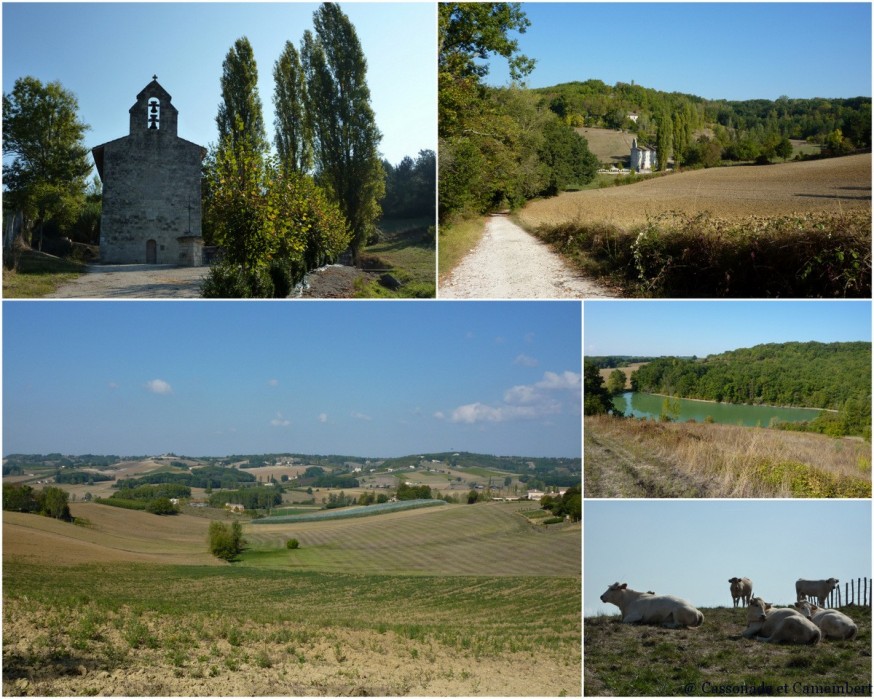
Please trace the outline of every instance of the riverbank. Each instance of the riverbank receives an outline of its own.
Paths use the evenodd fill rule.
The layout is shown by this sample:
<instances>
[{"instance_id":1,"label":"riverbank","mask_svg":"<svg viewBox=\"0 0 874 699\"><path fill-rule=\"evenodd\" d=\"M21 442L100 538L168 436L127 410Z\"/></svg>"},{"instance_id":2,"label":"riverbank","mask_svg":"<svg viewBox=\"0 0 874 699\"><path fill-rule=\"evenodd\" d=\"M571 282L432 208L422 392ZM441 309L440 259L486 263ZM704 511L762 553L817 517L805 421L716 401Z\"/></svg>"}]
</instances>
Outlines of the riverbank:
<instances>
[{"instance_id":1,"label":"riverbank","mask_svg":"<svg viewBox=\"0 0 874 699\"><path fill-rule=\"evenodd\" d=\"M699 399L695 398L681 397L680 400L694 401L695 402L709 403L717 405L727 405L743 407L755 407L783 409L816 410L816 411L837 413L840 411L833 409L827 409L804 406L777 406L766 404L733 403L704 399ZM658 396L664 398L675 398L675 396L671 396L667 394L656 393L638 392L648 395Z\"/></svg>"}]
</instances>

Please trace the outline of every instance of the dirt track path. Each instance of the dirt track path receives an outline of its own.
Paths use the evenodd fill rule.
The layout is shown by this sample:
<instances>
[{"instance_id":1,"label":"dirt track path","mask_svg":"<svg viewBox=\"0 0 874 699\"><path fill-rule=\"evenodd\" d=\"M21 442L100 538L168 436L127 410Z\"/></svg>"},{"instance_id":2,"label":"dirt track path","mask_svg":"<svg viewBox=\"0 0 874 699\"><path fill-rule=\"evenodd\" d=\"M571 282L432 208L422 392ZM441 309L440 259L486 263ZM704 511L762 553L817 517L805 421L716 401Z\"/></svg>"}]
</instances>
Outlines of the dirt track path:
<instances>
[{"instance_id":1,"label":"dirt track path","mask_svg":"<svg viewBox=\"0 0 874 699\"><path fill-rule=\"evenodd\" d=\"M201 283L208 272L208 267L180 267L137 264L108 264L104 265L89 265L87 273L73 281L60 287L45 298L200 298Z\"/></svg>"},{"instance_id":2,"label":"dirt track path","mask_svg":"<svg viewBox=\"0 0 874 699\"><path fill-rule=\"evenodd\" d=\"M612 497L633 498L708 497L713 496L703 486L680 472L671 465L653 456L642 457L629 450L626 445L604 434L596 434L587 426L584 442L584 493L586 497L608 498Z\"/></svg>"},{"instance_id":3,"label":"dirt track path","mask_svg":"<svg viewBox=\"0 0 874 699\"><path fill-rule=\"evenodd\" d=\"M87 273L50 294L45 298L101 298L108 299L141 298L201 298L201 284L209 271L209 267L180 267L137 264L120 264L116 265L89 265ZM293 291L292 298L352 298L355 293L355 280L361 276L372 278L379 275L367 273L357 268L338 265L329 265L309 273L306 287L299 293Z\"/></svg>"},{"instance_id":4,"label":"dirt track path","mask_svg":"<svg viewBox=\"0 0 874 699\"><path fill-rule=\"evenodd\" d=\"M438 298L512 298L604 298L614 296L610 291L582 277L568 266L556 253L504 216L493 216L487 221L485 233L480 242L438 286Z\"/></svg>"}]
</instances>

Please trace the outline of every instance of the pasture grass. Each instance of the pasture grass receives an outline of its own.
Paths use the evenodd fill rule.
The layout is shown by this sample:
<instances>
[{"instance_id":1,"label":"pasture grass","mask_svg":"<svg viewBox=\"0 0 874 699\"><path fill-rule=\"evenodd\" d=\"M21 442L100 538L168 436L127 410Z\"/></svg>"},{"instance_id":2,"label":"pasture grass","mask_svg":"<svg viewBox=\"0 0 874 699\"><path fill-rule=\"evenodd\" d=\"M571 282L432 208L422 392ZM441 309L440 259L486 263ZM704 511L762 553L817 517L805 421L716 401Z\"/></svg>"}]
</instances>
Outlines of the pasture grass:
<instances>
[{"instance_id":1,"label":"pasture grass","mask_svg":"<svg viewBox=\"0 0 874 699\"><path fill-rule=\"evenodd\" d=\"M692 481L709 497L871 497L870 443L850 438L838 439L816 434L790 433L770 429L699 423L668 423L601 416L585 417L586 497L604 497L599 484L611 480L610 474L620 452L635 461L626 468L644 473L644 464L652 460L668 465L676 482ZM606 459L599 456L605 446L614 457Z\"/></svg>"},{"instance_id":2,"label":"pasture grass","mask_svg":"<svg viewBox=\"0 0 874 699\"><path fill-rule=\"evenodd\" d=\"M415 219L384 219L379 223L380 241L369 246L362 252L362 263L365 268L378 269L391 269L391 274L403 284L398 290L390 290L375 281L366 282L361 278L356 285L356 298L433 298L436 292L436 255L433 219L419 218Z\"/></svg>"},{"instance_id":3,"label":"pasture grass","mask_svg":"<svg viewBox=\"0 0 874 699\"><path fill-rule=\"evenodd\" d=\"M674 212L652 216L646 224L626 227L605 223L574 222L539 226L532 231L587 275L602 278L610 285L620 287L625 295L639 297L871 297L871 228L870 211L856 209L837 213L814 212L772 217L755 216L738 219L721 219L705 213L693 214Z\"/></svg>"},{"instance_id":4,"label":"pasture grass","mask_svg":"<svg viewBox=\"0 0 874 699\"><path fill-rule=\"evenodd\" d=\"M4 298L38 298L54 292L61 286L81 276L86 270L86 265L77 261L59 258L31 250L20 251L19 263L16 270L3 269L3 278L2 289Z\"/></svg>"},{"instance_id":5,"label":"pasture grass","mask_svg":"<svg viewBox=\"0 0 874 699\"><path fill-rule=\"evenodd\" d=\"M696 629L665 629L657 627L622 624L618 616L599 615L584 618L584 695L589 696L676 696L778 694L789 695L832 694L837 691L824 688L837 686L864 687L860 694L870 694L871 672L871 608L847 607L840 610L853 618L859 629L857 638L847 641L824 641L816 646L800 646L769 644L743 638L741 634L746 625L745 609L721 608L702 609L704 624ZM820 687L820 691L811 691L809 687Z\"/></svg>"},{"instance_id":6,"label":"pasture grass","mask_svg":"<svg viewBox=\"0 0 874 699\"><path fill-rule=\"evenodd\" d=\"M438 278L443 278L454 270L465 256L478 244L485 231L485 219L479 216L474 217L460 218L440 224L438 230Z\"/></svg>"}]
</instances>

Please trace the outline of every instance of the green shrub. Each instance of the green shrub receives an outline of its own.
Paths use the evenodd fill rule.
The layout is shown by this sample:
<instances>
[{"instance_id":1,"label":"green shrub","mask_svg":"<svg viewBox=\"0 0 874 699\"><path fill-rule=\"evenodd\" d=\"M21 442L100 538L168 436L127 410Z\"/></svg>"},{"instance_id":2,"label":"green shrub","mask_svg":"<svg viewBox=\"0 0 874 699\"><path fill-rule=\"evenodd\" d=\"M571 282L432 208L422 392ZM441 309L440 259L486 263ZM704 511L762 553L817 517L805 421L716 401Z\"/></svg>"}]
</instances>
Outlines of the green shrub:
<instances>
[{"instance_id":1,"label":"green shrub","mask_svg":"<svg viewBox=\"0 0 874 699\"><path fill-rule=\"evenodd\" d=\"M147 503L146 507L146 511L153 514L160 515L173 515L178 514L178 508L167 498L157 498Z\"/></svg>"},{"instance_id":2,"label":"green shrub","mask_svg":"<svg viewBox=\"0 0 874 699\"><path fill-rule=\"evenodd\" d=\"M298 549L300 545L298 540L296 538L292 538L292 539L287 540L286 545L287 549Z\"/></svg>"},{"instance_id":3,"label":"green shrub","mask_svg":"<svg viewBox=\"0 0 874 699\"><path fill-rule=\"evenodd\" d=\"M205 298L272 298L274 294L274 283L269 272L265 270L244 271L242 266L221 262L211 268L201 288L201 295Z\"/></svg>"},{"instance_id":4,"label":"green shrub","mask_svg":"<svg viewBox=\"0 0 874 699\"><path fill-rule=\"evenodd\" d=\"M210 523L208 534L209 550L216 557L230 562L236 559L243 548L245 542L242 538L242 528L239 522L233 522L230 526L221 522L214 521Z\"/></svg>"},{"instance_id":5,"label":"green shrub","mask_svg":"<svg viewBox=\"0 0 874 699\"><path fill-rule=\"evenodd\" d=\"M270 261L269 274L273 287L273 294L275 298L284 298L288 297L292 290L293 286L292 271L288 262L284 260L275 259Z\"/></svg>"}]
</instances>

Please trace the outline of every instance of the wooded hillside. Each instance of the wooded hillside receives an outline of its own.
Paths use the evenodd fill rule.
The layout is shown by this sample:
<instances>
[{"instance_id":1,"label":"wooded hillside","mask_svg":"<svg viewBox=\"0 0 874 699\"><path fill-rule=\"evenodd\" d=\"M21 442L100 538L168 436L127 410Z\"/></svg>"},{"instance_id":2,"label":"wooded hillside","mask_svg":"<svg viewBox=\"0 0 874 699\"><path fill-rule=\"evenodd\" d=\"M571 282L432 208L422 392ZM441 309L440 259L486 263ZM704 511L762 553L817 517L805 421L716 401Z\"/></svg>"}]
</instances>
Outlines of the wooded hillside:
<instances>
[{"instance_id":1,"label":"wooded hillside","mask_svg":"<svg viewBox=\"0 0 874 699\"><path fill-rule=\"evenodd\" d=\"M781 149L780 144L787 139L805 139L822 145L825 154L838 155L871 148L871 97L794 99L783 95L776 100L759 99L742 101L710 100L694 95L663 91L620 82L610 87L601 80L593 79L582 82L571 82L533 91L547 101L551 110L571 126L595 126L625 130L635 133L640 141L672 154L675 162L684 165L715 165L720 159L735 161L788 157L792 151Z\"/></svg>"},{"instance_id":2,"label":"wooded hillside","mask_svg":"<svg viewBox=\"0 0 874 699\"><path fill-rule=\"evenodd\" d=\"M634 390L725 402L811 407L838 410L850 399L870 403L871 387L871 343L861 342L837 343L793 342L778 344L765 344L709 356L704 359L659 358L639 368L631 378Z\"/></svg>"}]
</instances>

